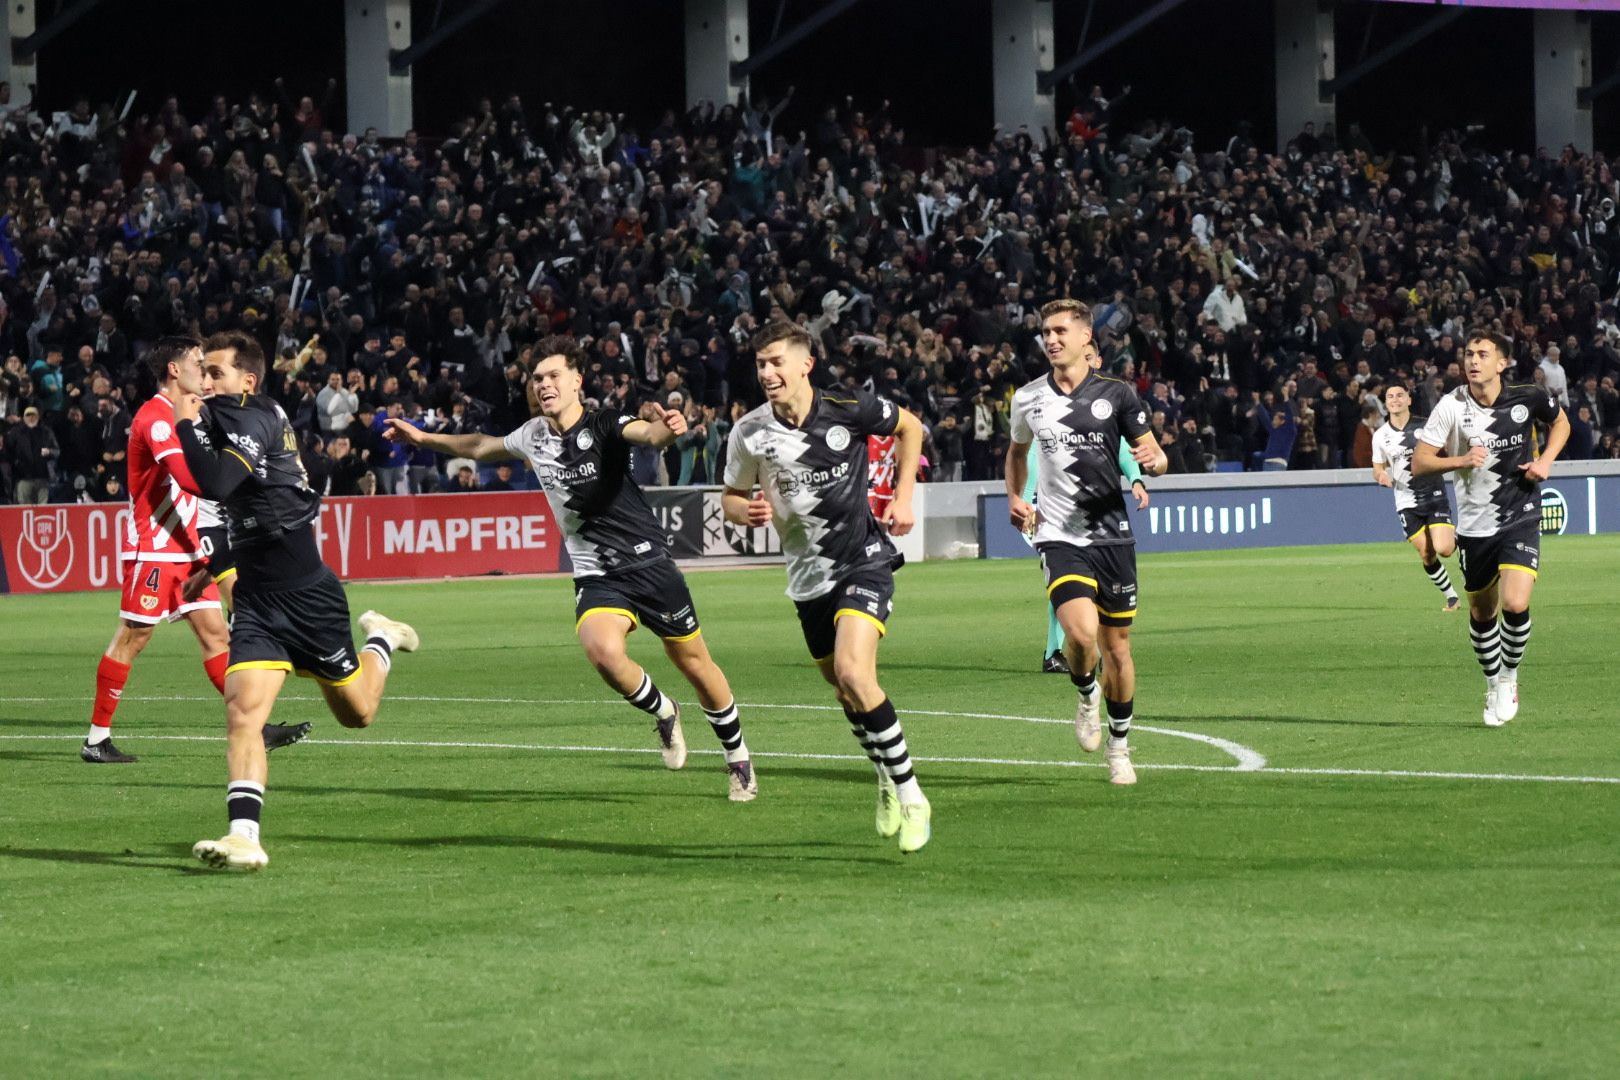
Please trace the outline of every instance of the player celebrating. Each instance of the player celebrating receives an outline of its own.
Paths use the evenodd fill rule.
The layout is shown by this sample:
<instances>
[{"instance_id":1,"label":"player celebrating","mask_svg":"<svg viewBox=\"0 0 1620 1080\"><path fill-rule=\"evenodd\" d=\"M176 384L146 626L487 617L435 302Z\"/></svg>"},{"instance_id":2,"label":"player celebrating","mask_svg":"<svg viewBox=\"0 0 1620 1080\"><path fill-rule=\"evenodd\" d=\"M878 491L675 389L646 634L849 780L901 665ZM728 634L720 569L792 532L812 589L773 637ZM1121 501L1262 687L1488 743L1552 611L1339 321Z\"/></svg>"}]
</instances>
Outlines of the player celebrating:
<instances>
[{"instance_id":1,"label":"player celebrating","mask_svg":"<svg viewBox=\"0 0 1620 1080\"><path fill-rule=\"evenodd\" d=\"M402 420L390 420L385 438L449 455L487 461L530 459L560 524L574 568L576 595L576 631L589 661L609 685L653 719L666 767L682 769L688 756L677 704L654 685L647 671L627 656L626 637L643 623L663 640L666 654L692 686L726 755L729 799L740 802L752 801L759 789L729 683L708 652L686 581L671 557L666 535L628 471L630 444L666 447L687 429L680 410L660 410L660 420L651 423L617 411L586 409L582 402L584 354L569 337L549 337L536 344L531 395L541 413L504 438L479 434L449 436L428 434Z\"/></svg>"},{"instance_id":2,"label":"player celebrating","mask_svg":"<svg viewBox=\"0 0 1620 1080\"><path fill-rule=\"evenodd\" d=\"M1459 560L1468 597L1472 645L1487 682L1483 720L1489 726L1499 726L1513 719L1519 710L1518 671L1531 633L1530 598L1539 570L1540 510L1539 486L1568 439L1570 427L1566 414L1544 388L1532 385L1504 385L1501 376L1510 363L1510 341L1492 330L1475 330L1467 339L1464 357L1465 385L1440 400L1418 440L1412 463L1413 476L1426 477L1457 470ZM1546 445L1537 456L1533 423L1550 425Z\"/></svg>"},{"instance_id":3,"label":"player celebrating","mask_svg":"<svg viewBox=\"0 0 1620 1080\"><path fill-rule=\"evenodd\" d=\"M198 589L187 588L188 576L205 560L206 550L199 542L198 526L218 522L214 504L196 497L194 482L184 460L176 430L175 403L187 395L201 394L207 387L200 340L173 335L158 340L146 359L159 385L159 392L139 409L131 425L127 461L132 510L121 541L123 584L119 627L98 665L91 726L79 756L89 763L133 763L138 757L121 752L110 740L111 724L136 657L145 649L158 622L185 619L197 637L208 679L223 694L228 654L228 635L218 593L211 585ZM309 731L308 723L286 727L271 725L263 732L267 750L298 741Z\"/></svg>"},{"instance_id":4,"label":"player celebrating","mask_svg":"<svg viewBox=\"0 0 1620 1080\"><path fill-rule=\"evenodd\" d=\"M414 651L420 642L413 628L367 610L358 620L368 639L357 655L351 635L347 599L337 577L322 563L312 526L318 514L320 497L308 487L291 425L278 404L244 391L245 375L263 384L264 352L252 336L235 332L211 336L206 345L209 375L218 394L210 401L208 429L197 428L201 400L189 394L176 403L179 443L199 490L222 504L238 569L226 681L229 833L221 839L198 841L192 852L209 867L257 871L269 862L259 836L268 764L260 735L289 670L316 679L335 718L346 727L364 728L373 722L382 698L394 650Z\"/></svg>"},{"instance_id":5,"label":"player celebrating","mask_svg":"<svg viewBox=\"0 0 1620 1080\"><path fill-rule=\"evenodd\" d=\"M1048 629L1041 672L1048 674L1070 674L1070 669L1063 653L1065 636L1055 610L1048 604ZM1119 443L1117 465L1136 501L1136 508L1139 512L1148 508L1150 499L1140 466L1134 458L1129 442L1123 439ZM1038 509L1038 447L1032 443L1027 461L1028 477L1021 497ZM1087 347L1088 363L1092 371L1099 371L1102 365L1102 358L1094 343ZM1032 520L1030 527L1022 535L1032 549L1035 545L1035 533Z\"/></svg>"},{"instance_id":6,"label":"player celebrating","mask_svg":"<svg viewBox=\"0 0 1620 1080\"><path fill-rule=\"evenodd\" d=\"M1455 551L1455 535L1450 505L1441 476L1413 477L1411 466L1413 451L1426 420L1410 416L1411 395L1403 385L1394 382L1385 389L1383 399L1388 410L1388 420L1372 436L1373 471L1378 484L1393 489L1395 505L1403 534L1419 555L1428 576L1445 597L1444 612L1459 610L1461 603L1441 560Z\"/></svg>"},{"instance_id":7,"label":"player celebrating","mask_svg":"<svg viewBox=\"0 0 1620 1080\"><path fill-rule=\"evenodd\" d=\"M923 439L919 421L890 402L862 393L820 392L808 380L813 363L810 334L796 324L781 319L765 325L753 339L758 376L768 401L736 421L729 438L723 502L726 519L755 529L776 520L787 562L789 596L795 603L807 645L823 677L833 685L854 734L878 772L877 832L885 838L897 835L901 852L921 850L931 836L931 808L913 772L901 724L877 678L876 655L893 603L893 567L898 556L888 536L903 536L913 525L911 499ZM868 436L896 434L898 441L894 494L879 525L867 503Z\"/></svg>"},{"instance_id":8,"label":"player celebrating","mask_svg":"<svg viewBox=\"0 0 1620 1080\"><path fill-rule=\"evenodd\" d=\"M1017 390L1012 402L1011 441L1004 469L1011 521L1022 530L1033 530L1047 580L1047 593L1066 637L1064 650L1079 697L1075 730L1082 749L1091 753L1101 746L1099 698L1106 700L1110 734L1106 755L1112 784L1128 785L1137 782L1127 742L1134 709L1135 673L1128 635L1137 610L1135 552L1115 461L1122 436L1132 444L1132 455L1149 475L1163 475L1169 462L1152 434L1144 406L1129 383L1092 372L1086 353L1093 334L1090 308L1080 301L1062 298L1042 307L1044 344L1053 372ZM1038 510L1023 498L1029 447L1039 440ZM1105 652L1106 660L1100 689L1094 670Z\"/></svg>"}]
</instances>

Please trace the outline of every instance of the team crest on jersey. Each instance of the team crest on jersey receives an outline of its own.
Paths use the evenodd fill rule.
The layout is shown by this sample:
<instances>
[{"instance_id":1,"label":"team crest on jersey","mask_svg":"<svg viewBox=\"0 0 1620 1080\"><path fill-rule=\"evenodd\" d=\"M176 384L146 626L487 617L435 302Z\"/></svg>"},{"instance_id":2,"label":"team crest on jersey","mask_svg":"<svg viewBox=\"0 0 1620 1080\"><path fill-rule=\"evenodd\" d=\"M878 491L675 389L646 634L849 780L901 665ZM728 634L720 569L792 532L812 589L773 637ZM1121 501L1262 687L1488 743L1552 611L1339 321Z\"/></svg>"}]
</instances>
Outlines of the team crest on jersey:
<instances>
[{"instance_id":1,"label":"team crest on jersey","mask_svg":"<svg viewBox=\"0 0 1620 1080\"><path fill-rule=\"evenodd\" d=\"M850 432L844 426L835 425L826 430L825 441L829 448L835 451L843 451L850 445Z\"/></svg>"},{"instance_id":2,"label":"team crest on jersey","mask_svg":"<svg viewBox=\"0 0 1620 1080\"><path fill-rule=\"evenodd\" d=\"M151 441L154 443L162 443L167 441L171 437L172 429L168 423L159 419L153 423L150 431Z\"/></svg>"},{"instance_id":3,"label":"team crest on jersey","mask_svg":"<svg viewBox=\"0 0 1620 1080\"><path fill-rule=\"evenodd\" d=\"M156 609L159 603L157 596L141 596L140 602L143 609L149 611Z\"/></svg>"},{"instance_id":4,"label":"team crest on jersey","mask_svg":"<svg viewBox=\"0 0 1620 1080\"><path fill-rule=\"evenodd\" d=\"M1100 399L1092 402L1091 411L1093 417L1099 420L1107 420L1113 413L1113 407L1112 403L1104 399Z\"/></svg>"},{"instance_id":5,"label":"team crest on jersey","mask_svg":"<svg viewBox=\"0 0 1620 1080\"><path fill-rule=\"evenodd\" d=\"M594 438L589 430L581 430L576 437L576 446L582 451L590 449L594 442Z\"/></svg>"},{"instance_id":6,"label":"team crest on jersey","mask_svg":"<svg viewBox=\"0 0 1620 1080\"><path fill-rule=\"evenodd\" d=\"M1514 423L1523 423L1529 418L1529 411L1526 405L1520 404L1512 407L1510 411L1510 417Z\"/></svg>"}]
</instances>

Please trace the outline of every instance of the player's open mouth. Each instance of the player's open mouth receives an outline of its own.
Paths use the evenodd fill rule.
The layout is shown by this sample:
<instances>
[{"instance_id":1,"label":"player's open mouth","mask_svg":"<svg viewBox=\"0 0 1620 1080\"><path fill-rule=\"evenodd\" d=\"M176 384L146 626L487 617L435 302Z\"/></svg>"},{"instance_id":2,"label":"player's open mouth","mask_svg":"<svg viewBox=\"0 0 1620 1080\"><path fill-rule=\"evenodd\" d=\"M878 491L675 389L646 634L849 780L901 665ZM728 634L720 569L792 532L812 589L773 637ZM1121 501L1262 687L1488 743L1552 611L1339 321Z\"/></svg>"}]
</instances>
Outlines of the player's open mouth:
<instances>
[{"instance_id":1,"label":"player's open mouth","mask_svg":"<svg viewBox=\"0 0 1620 1080\"><path fill-rule=\"evenodd\" d=\"M785 384L780 382L766 382L762 381L761 385L763 390L768 394L778 392L785 388Z\"/></svg>"}]
</instances>

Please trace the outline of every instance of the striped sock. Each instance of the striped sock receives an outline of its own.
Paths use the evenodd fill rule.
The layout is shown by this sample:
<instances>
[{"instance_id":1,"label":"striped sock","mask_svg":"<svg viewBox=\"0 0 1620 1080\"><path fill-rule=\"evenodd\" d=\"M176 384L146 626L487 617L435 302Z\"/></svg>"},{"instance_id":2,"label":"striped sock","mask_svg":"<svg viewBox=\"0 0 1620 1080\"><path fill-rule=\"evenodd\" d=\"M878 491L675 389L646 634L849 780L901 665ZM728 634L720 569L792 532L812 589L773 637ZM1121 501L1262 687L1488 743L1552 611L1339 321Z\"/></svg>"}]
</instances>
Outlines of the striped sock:
<instances>
[{"instance_id":1,"label":"striped sock","mask_svg":"<svg viewBox=\"0 0 1620 1080\"><path fill-rule=\"evenodd\" d=\"M377 656L385 673L391 670L391 662L392 646L386 638L379 635L368 638L362 648L362 652L371 652Z\"/></svg>"},{"instance_id":2,"label":"striped sock","mask_svg":"<svg viewBox=\"0 0 1620 1080\"><path fill-rule=\"evenodd\" d=\"M1481 667L1488 680L1495 680L1499 673L1501 664L1501 645L1497 620L1493 618L1482 620L1470 618L1470 635L1474 651Z\"/></svg>"},{"instance_id":3,"label":"striped sock","mask_svg":"<svg viewBox=\"0 0 1620 1080\"><path fill-rule=\"evenodd\" d=\"M674 705L653 683L649 675L644 670L643 677L637 690L630 694L624 695L626 701L637 708L659 719L668 719L674 715L675 709Z\"/></svg>"},{"instance_id":4,"label":"striped sock","mask_svg":"<svg viewBox=\"0 0 1620 1080\"><path fill-rule=\"evenodd\" d=\"M1503 667L1508 670L1516 670L1521 663L1530 636L1532 625L1530 614L1528 609L1521 612L1503 611L1500 631Z\"/></svg>"},{"instance_id":5,"label":"striped sock","mask_svg":"<svg viewBox=\"0 0 1620 1080\"><path fill-rule=\"evenodd\" d=\"M852 711L846 707L844 711L850 726L852 734L874 766L880 777L886 776L883 759L875 747L862 721L862 714Z\"/></svg>"},{"instance_id":6,"label":"striped sock","mask_svg":"<svg viewBox=\"0 0 1620 1080\"><path fill-rule=\"evenodd\" d=\"M1456 598L1456 594L1443 563L1437 560L1432 564L1425 564L1425 570L1429 578L1442 593L1449 598Z\"/></svg>"},{"instance_id":7,"label":"striped sock","mask_svg":"<svg viewBox=\"0 0 1620 1080\"><path fill-rule=\"evenodd\" d=\"M228 783L227 804L230 834L245 836L256 843L260 837L260 823L265 791L263 784L247 780L233 780Z\"/></svg>"},{"instance_id":8,"label":"striped sock","mask_svg":"<svg viewBox=\"0 0 1620 1080\"><path fill-rule=\"evenodd\" d=\"M735 701L721 709L715 710L704 709L705 714L716 736L723 746L727 762L732 763L748 760L750 756L743 738Z\"/></svg>"},{"instance_id":9,"label":"striped sock","mask_svg":"<svg viewBox=\"0 0 1620 1080\"><path fill-rule=\"evenodd\" d=\"M1134 699L1119 701L1106 699L1109 731L1109 745L1116 748L1126 746L1133 717Z\"/></svg>"},{"instance_id":10,"label":"striped sock","mask_svg":"<svg viewBox=\"0 0 1620 1080\"><path fill-rule=\"evenodd\" d=\"M914 776L902 728L891 701L887 698L876 708L859 716L873 747L881 759L883 769L894 784L901 804L923 802L921 789Z\"/></svg>"}]
</instances>

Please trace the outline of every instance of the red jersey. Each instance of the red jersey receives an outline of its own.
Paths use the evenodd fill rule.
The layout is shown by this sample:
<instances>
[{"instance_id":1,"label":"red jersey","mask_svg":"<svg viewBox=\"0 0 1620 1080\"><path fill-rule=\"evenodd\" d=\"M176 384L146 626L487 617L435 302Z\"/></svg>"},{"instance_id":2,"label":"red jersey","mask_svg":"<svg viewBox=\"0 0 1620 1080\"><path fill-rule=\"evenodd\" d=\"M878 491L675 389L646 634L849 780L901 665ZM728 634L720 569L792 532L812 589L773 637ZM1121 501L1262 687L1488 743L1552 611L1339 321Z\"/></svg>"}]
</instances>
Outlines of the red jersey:
<instances>
[{"instance_id":1,"label":"red jersey","mask_svg":"<svg viewBox=\"0 0 1620 1080\"><path fill-rule=\"evenodd\" d=\"M148 562L192 562L202 559L197 530L201 500L185 488L195 488L176 433L173 403L160 392L138 409L131 428L128 445L127 468L132 512L121 542L121 559Z\"/></svg>"},{"instance_id":2,"label":"red jersey","mask_svg":"<svg viewBox=\"0 0 1620 1080\"><path fill-rule=\"evenodd\" d=\"M893 499L896 474L896 436L874 436L868 436L868 494L869 504L874 515L881 515Z\"/></svg>"}]
</instances>

